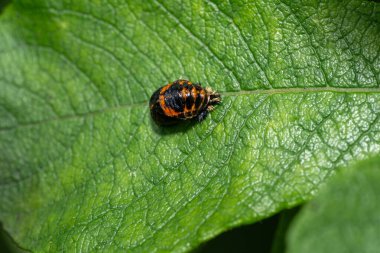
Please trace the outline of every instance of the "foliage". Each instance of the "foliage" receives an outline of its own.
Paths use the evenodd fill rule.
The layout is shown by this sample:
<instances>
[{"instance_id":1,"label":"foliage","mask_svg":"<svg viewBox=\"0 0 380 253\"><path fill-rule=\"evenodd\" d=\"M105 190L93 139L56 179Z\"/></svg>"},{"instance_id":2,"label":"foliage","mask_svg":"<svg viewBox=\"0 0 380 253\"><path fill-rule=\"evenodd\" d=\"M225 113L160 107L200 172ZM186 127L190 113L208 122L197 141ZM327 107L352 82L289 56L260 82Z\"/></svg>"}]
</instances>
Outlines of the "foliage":
<instances>
[{"instance_id":1,"label":"foliage","mask_svg":"<svg viewBox=\"0 0 380 253\"><path fill-rule=\"evenodd\" d=\"M380 152L380 53L379 4L370 1L292 0L169 1L61 0L15 0L1 13L0 20L0 199L0 219L11 236L23 247L37 252L77 251L184 252L230 228L255 222L310 199L336 168ZM151 122L147 102L152 92L162 85L181 76L214 88L222 93L223 103L201 124L187 123L171 128L159 128Z\"/></svg>"},{"instance_id":2,"label":"foliage","mask_svg":"<svg viewBox=\"0 0 380 253\"><path fill-rule=\"evenodd\" d=\"M380 209L380 156L357 164L343 173L340 173L332 179L320 193L317 198L307 205L298 216L291 228L288 238L289 252L308 252L312 253L319 252L374 252L378 252L380 245L378 238L380 231L380 219L378 214Z\"/></svg>"}]
</instances>

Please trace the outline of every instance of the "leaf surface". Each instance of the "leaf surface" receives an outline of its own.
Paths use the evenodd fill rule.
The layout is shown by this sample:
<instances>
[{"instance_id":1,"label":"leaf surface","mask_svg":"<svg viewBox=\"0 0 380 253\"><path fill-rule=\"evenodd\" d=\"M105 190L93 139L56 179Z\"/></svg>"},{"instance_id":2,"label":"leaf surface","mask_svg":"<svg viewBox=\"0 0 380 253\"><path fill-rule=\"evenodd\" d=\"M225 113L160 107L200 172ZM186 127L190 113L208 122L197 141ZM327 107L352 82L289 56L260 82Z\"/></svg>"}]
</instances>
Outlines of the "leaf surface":
<instances>
[{"instance_id":1,"label":"leaf surface","mask_svg":"<svg viewBox=\"0 0 380 253\"><path fill-rule=\"evenodd\" d=\"M337 167L380 151L380 49L379 4L367 1L233 1L117 1L109 0L87 1L18 0L11 3L0 16L0 218L6 229L22 247L36 251L80 251L183 252L194 248L206 240L232 227L257 221L284 209L310 199ZM181 76L222 92L223 103L201 124L188 123L171 128L159 128L151 122L147 102L151 94L160 86Z\"/></svg>"},{"instance_id":2,"label":"leaf surface","mask_svg":"<svg viewBox=\"0 0 380 253\"><path fill-rule=\"evenodd\" d=\"M375 158L360 162L342 171L332 178L322 190L316 199L306 205L295 219L291 226L288 236L288 252L308 252L312 253L329 251L338 253L342 252L378 252L380 245L378 238L380 231L380 219L378 214L380 209L380 157L373 157Z\"/></svg>"}]
</instances>

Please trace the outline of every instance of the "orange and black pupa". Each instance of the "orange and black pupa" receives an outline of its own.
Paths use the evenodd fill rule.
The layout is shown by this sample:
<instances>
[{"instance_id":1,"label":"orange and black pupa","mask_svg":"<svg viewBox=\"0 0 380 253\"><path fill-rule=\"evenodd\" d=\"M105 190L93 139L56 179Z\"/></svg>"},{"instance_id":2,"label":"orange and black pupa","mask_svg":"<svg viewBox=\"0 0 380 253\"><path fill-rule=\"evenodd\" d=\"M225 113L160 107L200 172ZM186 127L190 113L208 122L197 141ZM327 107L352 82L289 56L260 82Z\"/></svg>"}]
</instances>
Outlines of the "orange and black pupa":
<instances>
[{"instance_id":1,"label":"orange and black pupa","mask_svg":"<svg viewBox=\"0 0 380 253\"><path fill-rule=\"evenodd\" d=\"M194 84L187 80L177 80L160 88L154 92L150 99L150 110L152 118L158 125L173 125L185 120L195 119L199 122L205 119L210 111L214 110L214 105L219 104L221 100L220 94L215 92L209 88L204 88L199 84Z\"/></svg>"}]
</instances>

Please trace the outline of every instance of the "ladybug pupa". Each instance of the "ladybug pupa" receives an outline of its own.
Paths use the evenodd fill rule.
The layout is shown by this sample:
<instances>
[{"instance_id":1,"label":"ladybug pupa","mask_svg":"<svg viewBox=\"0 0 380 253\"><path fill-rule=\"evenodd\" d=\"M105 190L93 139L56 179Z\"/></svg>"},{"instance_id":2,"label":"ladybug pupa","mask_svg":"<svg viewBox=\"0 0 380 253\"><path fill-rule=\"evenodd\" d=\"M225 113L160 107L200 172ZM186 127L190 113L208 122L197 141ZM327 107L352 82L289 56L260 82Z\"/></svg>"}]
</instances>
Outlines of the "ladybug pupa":
<instances>
[{"instance_id":1,"label":"ladybug pupa","mask_svg":"<svg viewBox=\"0 0 380 253\"><path fill-rule=\"evenodd\" d=\"M151 97L149 105L152 118L156 124L165 126L177 124L185 120L196 119L199 123L206 118L209 112L213 110L215 105L221 103L221 98L219 93L215 92L210 88L204 88L199 84L191 82L187 80L177 80L164 86L155 91Z\"/></svg>"}]
</instances>

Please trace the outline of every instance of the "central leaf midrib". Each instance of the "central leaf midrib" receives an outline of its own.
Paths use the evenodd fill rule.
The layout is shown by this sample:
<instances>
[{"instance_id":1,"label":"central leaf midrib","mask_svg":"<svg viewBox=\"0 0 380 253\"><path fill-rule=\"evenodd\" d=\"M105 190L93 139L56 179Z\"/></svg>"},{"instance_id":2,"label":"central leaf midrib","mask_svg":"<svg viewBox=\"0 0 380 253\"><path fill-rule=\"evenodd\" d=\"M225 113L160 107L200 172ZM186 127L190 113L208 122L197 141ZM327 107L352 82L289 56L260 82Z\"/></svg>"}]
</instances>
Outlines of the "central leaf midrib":
<instances>
[{"instance_id":1,"label":"central leaf midrib","mask_svg":"<svg viewBox=\"0 0 380 253\"><path fill-rule=\"evenodd\" d=\"M270 95L281 94L304 93L330 92L341 93L380 93L380 87L366 88L346 88L324 87L310 87L308 88L288 88L268 89L246 90L226 92L220 92L221 95L226 97L233 96L256 95L265 94ZM147 105L148 101L142 101L142 102L131 104L126 104L110 107L105 108L93 111L71 115L67 115L29 122L21 123L20 124L6 127L0 127L0 131L9 131L21 127L27 127L39 125L55 121L60 121L74 119L81 119L85 117L91 116L103 113L106 113L123 109L135 107L146 106L146 110L148 108Z\"/></svg>"},{"instance_id":2,"label":"central leaf midrib","mask_svg":"<svg viewBox=\"0 0 380 253\"><path fill-rule=\"evenodd\" d=\"M221 92L219 93L223 96L235 96L242 95L265 94L282 94L301 93L306 92L304 93L317 92L326 92L349 93L380 93L380 87L362 88L347 88L327 87L314 87L300 88L296 87L298 88L284 88L264 89L250 90L246 90L227 92Z\"/></svg>"}]
</instances>

